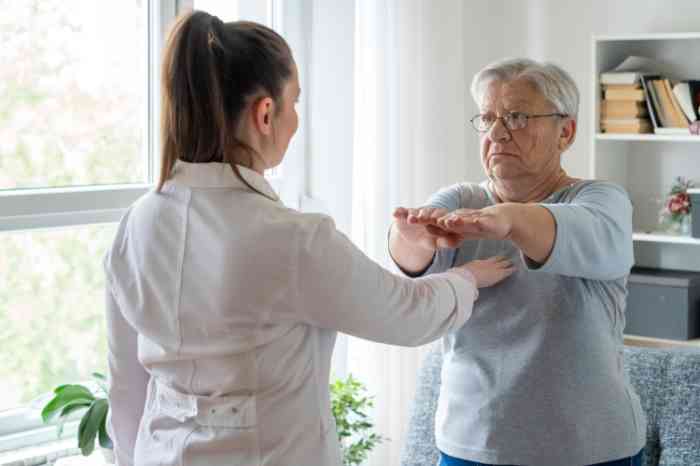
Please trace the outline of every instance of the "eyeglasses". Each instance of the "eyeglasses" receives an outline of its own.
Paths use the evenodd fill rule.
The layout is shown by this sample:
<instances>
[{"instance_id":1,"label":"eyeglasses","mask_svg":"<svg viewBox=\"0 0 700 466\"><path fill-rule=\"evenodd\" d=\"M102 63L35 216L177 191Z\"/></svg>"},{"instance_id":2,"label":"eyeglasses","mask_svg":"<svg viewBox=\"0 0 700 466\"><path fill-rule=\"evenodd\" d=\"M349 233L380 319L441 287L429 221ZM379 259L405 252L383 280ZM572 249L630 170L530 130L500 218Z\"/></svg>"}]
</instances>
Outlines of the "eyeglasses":
<instances>
[{"instance_id":1,"label":"eyeglasses","mask_svg":"<svg viewBox=\"0 0 700 466\"><path fill-rule=\"evenodd\" d=\"M501 119L507 129L513 131L527 128L528 120L533 118L554 117L567 118L567 114L560 113L538 114L532 115L522 112L511 112L499 117L498 117L491 113L485 114L480 114L473 117L470 121L475 130L482 133L489 131L498 119Z\"/></svg>"}]
</instances>

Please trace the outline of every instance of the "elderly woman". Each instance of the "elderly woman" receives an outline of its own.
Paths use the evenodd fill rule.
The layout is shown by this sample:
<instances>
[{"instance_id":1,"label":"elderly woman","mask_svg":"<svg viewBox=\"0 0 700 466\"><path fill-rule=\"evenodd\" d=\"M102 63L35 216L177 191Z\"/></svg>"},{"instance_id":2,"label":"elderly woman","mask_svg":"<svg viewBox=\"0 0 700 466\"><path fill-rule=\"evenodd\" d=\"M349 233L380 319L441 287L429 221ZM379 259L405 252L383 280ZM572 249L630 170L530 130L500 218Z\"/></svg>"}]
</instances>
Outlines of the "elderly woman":
<instances>
[{"instance_id":1,"label":"elderly woman","mask_svg":"<svg viewBox=\"0 0 700 466\"><path fill-rule=\"evenodd\" d=\"M645 440L645 418L638 398L623 372L623 331L625 320L626 280L633 261L632 238L632 207L625 190L609 182L570 178L561 165L562 154L572 145L576 135L579 94L572 77L555 65L520 59L497 62L485 68L474 77L471 92L481 112L470 121L481 136L481 161L488 179L480 184L462 183L438 191L423 208L397 208L389 239L390 254L407 275L419 276L440 272L467 261L497 255L511 258L519 270L498 286L482 290L469 325L445 337L441 391L436 416L436 439L443 465L472 465L477 464L551 466L590 465L639 465Z\"/></svg>"}]
</instances>

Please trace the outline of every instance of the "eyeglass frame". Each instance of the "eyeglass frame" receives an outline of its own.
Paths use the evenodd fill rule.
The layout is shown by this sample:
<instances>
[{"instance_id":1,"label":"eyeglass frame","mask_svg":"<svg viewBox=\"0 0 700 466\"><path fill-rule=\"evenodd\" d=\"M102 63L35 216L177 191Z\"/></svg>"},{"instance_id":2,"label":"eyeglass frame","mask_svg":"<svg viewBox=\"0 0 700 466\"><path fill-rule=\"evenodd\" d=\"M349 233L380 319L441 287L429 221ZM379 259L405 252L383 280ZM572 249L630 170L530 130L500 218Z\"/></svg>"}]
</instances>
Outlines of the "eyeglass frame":
<instances>
[{"instance_id":1,"label":"eyeglass frame","mask_svg":"<svg viewBox=\"0 0 700 466\"><path fill-rule=\"evenodd\" d=\"M510 112L502 116L496 116L492 124L487 128L482 130L476 127L474 122L477 118L481 118L484 114L478 114L472 117L469 121L472 127L479 133L487 133L495 125L497 120L502 120L504 127L510 131L515 131L527 128L529 119L534 118L551 117L555 116L561 118L567 118L570 116L564 113L556 112L545 114L529 114L526 112ZM516 114L524 116L525 125L519 128L511 128L506 122L506 118Z\"/></svg>"}]
</instances>

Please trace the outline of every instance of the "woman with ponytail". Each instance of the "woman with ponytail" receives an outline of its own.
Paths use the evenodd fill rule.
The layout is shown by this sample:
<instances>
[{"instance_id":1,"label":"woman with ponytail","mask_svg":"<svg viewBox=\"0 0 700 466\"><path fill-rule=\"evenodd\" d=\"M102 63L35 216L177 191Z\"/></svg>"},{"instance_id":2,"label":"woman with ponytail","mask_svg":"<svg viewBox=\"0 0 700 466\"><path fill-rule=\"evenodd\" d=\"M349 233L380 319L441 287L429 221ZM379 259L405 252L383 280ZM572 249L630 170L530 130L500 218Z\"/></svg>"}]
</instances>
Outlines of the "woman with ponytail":
<instances>
[{"instance_id":1,"label":"woman with ponytail","mask_svg":"<svg viewBox=\"0 0 700 466\"><path fill-rule=\"evenodd\" d=\"M396 276L371 261L336 229L330 217L287 209L262 175L265 170L279 165L298 124L295 103L301 91L291 50L283 38L269 28L250 22L225 23L205 12L192 12L178 19L169 36L163 59L162 86L162 168L158 187L135 203L122 219L114 243L105 258L111 411L108 426L119 465L338 466L342 464L333 416L330 409L328 382L336 331L395 345L421 345L468 324L478 287L492 285L512 273L509 262L495 259L477 261L417 280ZM458 241L456 237L436 236L434 241Z\"/></svg>"}]
</instances>

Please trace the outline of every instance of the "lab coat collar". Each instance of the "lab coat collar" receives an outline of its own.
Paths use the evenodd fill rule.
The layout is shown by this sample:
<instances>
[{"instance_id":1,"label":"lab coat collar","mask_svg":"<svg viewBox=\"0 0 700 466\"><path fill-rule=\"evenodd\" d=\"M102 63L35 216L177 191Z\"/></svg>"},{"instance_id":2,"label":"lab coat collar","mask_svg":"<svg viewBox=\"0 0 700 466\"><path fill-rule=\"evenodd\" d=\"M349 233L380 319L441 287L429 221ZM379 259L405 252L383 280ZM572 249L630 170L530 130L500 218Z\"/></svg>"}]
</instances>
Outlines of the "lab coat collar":
<instances>
[{"instance_id":1,"label":"lab coat collar","mask_svg":"<svg viewBox=\"0 0 700 466\"><path fill-rule=\"evenodd\" d=\"M179 160L177 160L173 169L171 180L177 183L196 188L226 188L226 187L250 190L246 184L238 178L229 164L216 162L204 163L190 163ZM265 196L274 201L279 201L279 198L265 177L254 171L241 165L236 165L242 177L254 188Z\"/></svg>"}]
</instances>

